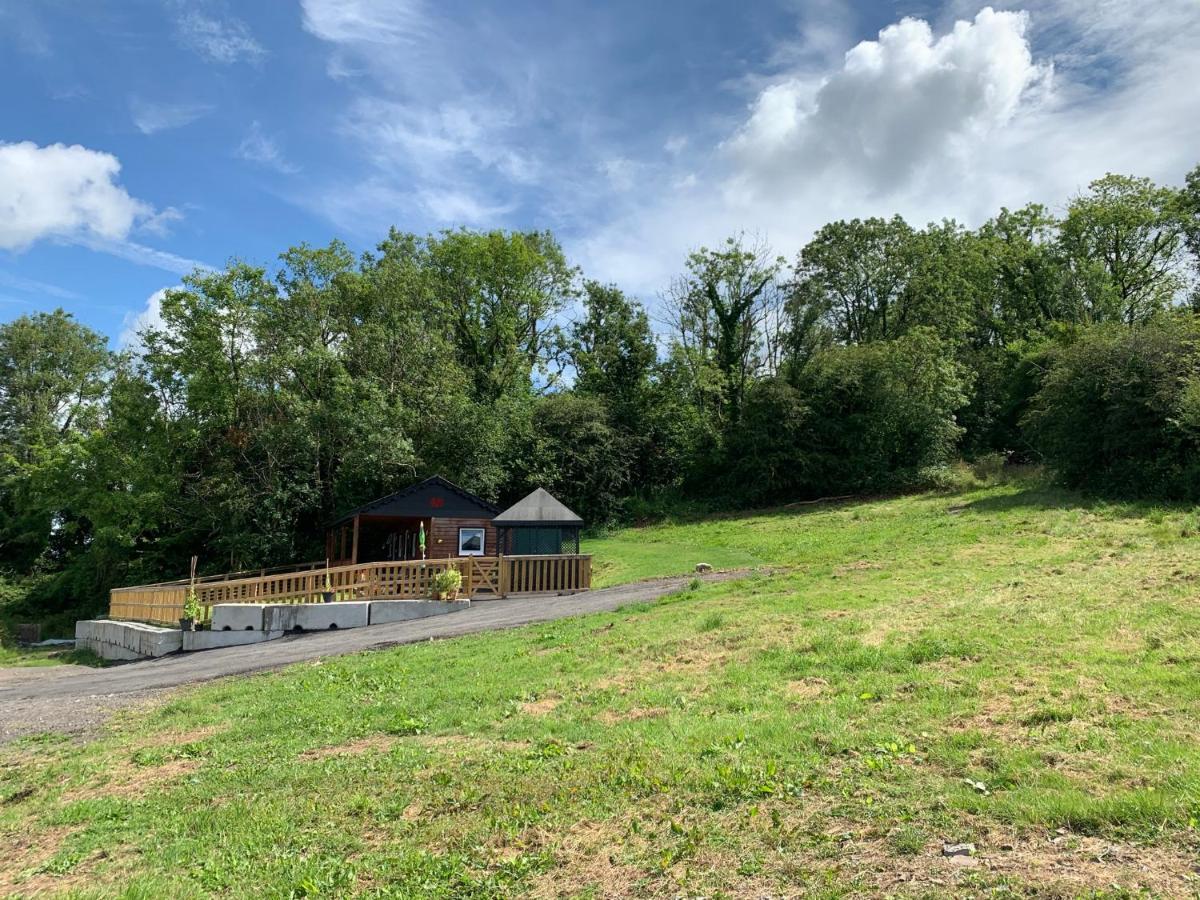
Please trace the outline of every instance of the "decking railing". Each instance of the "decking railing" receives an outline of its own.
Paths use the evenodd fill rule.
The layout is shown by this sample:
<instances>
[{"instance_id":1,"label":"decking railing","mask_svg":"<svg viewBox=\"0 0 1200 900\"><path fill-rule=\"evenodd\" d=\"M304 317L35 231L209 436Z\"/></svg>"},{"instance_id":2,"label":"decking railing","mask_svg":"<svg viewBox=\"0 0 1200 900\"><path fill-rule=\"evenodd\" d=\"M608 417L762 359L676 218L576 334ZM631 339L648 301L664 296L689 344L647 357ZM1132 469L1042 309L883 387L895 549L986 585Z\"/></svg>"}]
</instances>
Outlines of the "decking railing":
<instances>
[{"instance_id":1,"label":"decking railing","mask_svg":"<svg viewBox=\"0 0 1200 900\"><path fill-rule=\"evenodd\" d=\"M334 592L336 600L415 599L430 596L433 575L453 566L463 574L462 595L503 597L511 594L568 593L590 589L591 557L587 555L540 556L471 557L421 561L377 562L328 568L310 568L255 576L237 572L234 578L211 577L195 582L195 592L205 620L209 619L212 606L225 603L300 603L321 602L326 589ZM189 584L185 581L112 589L110 596L110 617L174 625L182 615Z\"/></svg>"}]
</instances>

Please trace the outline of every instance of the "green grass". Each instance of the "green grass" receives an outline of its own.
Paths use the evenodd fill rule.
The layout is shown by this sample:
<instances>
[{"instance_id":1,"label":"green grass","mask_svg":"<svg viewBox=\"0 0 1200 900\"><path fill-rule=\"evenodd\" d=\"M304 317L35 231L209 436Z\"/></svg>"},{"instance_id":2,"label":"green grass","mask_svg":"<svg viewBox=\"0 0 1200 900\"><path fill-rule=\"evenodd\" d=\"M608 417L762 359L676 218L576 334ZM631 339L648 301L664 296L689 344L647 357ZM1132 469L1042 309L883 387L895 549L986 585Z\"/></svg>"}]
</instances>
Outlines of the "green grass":
<instances>
[{"instance_id":1,"label":"green grass","mask_svg":"<svg viewBox=\"0 0 1200 900\"><path fill-rule=\"evenodd\" d=\"M188 690L151 709L126 714L91 742L48 735L0 748L0 890L76 892L82 896L391 896L402 897L581 896L1194 896L1200 810L1200 612L1195 511L1092 503L1030 482L954 495L924 495L658 526L614 534L589 546L606 582L689 571L700 560L718 567L774 565L776 573L686 589L661 602L510 631L327 660ZM983 865L958 867L940 859L941 842L974 842Z\"/></svg>"},{"instance_id":2,"label":"green grass","mask_svg":"<svg viewBox=\"0 0 1200 900\"><path fill-rule=\"evenodd\" d=\"M102 666L106 663L91 651L59 648L0 647L0 667L24 667L47 666L70 664L93 666Z\"/></svg>"}]
</instances>

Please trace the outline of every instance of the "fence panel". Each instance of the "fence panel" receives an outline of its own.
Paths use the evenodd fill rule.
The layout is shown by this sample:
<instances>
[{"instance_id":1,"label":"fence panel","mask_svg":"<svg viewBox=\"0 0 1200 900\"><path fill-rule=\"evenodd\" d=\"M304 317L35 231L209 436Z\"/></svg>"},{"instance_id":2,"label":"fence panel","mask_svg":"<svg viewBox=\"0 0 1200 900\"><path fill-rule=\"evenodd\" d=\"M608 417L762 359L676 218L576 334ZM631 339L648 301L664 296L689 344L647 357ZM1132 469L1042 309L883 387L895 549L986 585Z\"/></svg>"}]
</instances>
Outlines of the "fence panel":
<instances>
[{"instance_id":1,"label":"fence panel","mask_svg":"<svg viewBox=\"0 0 1200 900\"><path fill-rule=\"evenodd\" d=\"M231 603L320 603L326 590L333 591L336 600L416 599L430 596L433 575L454 566L463 573L463 593L470 597L479 594L502 597L512 594L549 593L571 593L591 588L591 556L582 555L548 555L540 556L484 557L394 562L379 562L225 579L211 577L195 584L196 597L203 610L202 620L210 619L212 605ZM188 591L187 582L167 583L115 589L111 590L109 617L172 625L181 618Z\"/></svg>"}]
</instances>

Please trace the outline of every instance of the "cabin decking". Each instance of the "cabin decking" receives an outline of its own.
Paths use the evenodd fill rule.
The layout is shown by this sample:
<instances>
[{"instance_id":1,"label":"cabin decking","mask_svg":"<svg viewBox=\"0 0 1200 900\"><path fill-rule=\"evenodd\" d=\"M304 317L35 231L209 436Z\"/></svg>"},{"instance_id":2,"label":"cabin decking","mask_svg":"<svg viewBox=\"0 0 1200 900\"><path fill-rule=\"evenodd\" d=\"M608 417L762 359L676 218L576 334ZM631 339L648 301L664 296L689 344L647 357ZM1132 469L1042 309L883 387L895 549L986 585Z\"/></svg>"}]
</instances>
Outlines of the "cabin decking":
<instances>
[{"instance_id":1,"label":"cabin decking","mask_svg":"<svg viewBox=\"0 0 1200 900\"><path fill-rule=\"evenodd\" d=\"M302 564L285 570L261 570L257 573L243 572L197 578L194 583L197 599L203 609L202 621L209 621L213 605L232 603L320 603L327 588L335 593L335 600L417 599L431 596L431 577L452 566L462 573L462 595L469 597L504 597L515 594L562 594L591 589L591 555L573 554L450 558L393 562L371 562L325 568L324 562ZM173 625L181 618L190 583L186 580L114 589L110 593L109 618Z\"/></svg>"}]
</instances>

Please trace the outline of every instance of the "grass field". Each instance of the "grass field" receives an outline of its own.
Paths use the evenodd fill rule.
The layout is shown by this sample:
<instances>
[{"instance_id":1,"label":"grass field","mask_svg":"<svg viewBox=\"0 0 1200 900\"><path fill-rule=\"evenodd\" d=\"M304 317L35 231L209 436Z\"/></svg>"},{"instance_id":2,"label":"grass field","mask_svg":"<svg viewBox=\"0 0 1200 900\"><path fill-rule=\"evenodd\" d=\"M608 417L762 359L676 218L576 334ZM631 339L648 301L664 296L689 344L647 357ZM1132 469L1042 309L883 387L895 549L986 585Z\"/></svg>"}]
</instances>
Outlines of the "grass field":
<instances>
[{"instance_id":1,"label":"grass field","mask_svg":"<svg viewBox=\"0 0 1200 900\"><path fill-rule=\"evenodd\" d=\"M693 588L657 604L512 631L329 660L181 692L155 707L126 715L93 740L43 736L0 748L0 893L74 892L81 896L406 897L875 896L1195 896L1199 890L1200 748L1200 518L1191 510L1096 504L1024 481L960 493L810 507L619 532L589 545L604 583L688 570L698 560L722 567L773 565L775 573ZM974 842L974 857L942 858L943 842Z\"/></svg>"}]
</instances>

